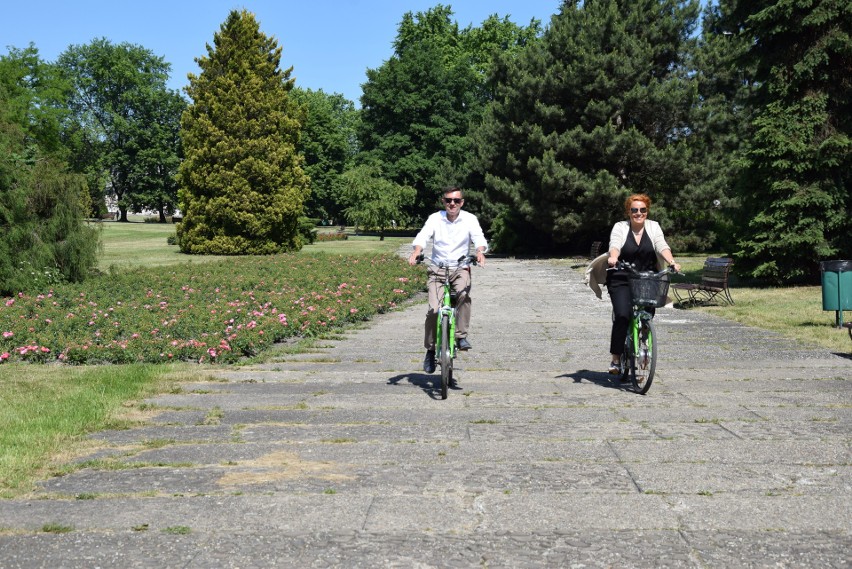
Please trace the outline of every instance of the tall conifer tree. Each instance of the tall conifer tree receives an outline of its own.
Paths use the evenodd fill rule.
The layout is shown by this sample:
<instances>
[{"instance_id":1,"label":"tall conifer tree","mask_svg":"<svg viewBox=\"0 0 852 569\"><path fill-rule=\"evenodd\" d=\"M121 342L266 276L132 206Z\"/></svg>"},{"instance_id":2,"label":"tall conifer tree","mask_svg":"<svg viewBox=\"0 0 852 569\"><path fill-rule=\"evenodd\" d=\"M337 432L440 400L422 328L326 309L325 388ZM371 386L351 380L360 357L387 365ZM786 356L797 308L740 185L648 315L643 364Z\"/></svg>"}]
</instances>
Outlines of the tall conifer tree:
<instances>
[{"instance_id":1,"label":"tall conifer tree","mask_svg":"<svg viewBox=\"0 0 852 569\"><path fill-rule=\"evenodd\" d=\"M843 0L757 0L746 2L739 0L730 13L730 27L745 37L751 47L745 62L756 65L756 76L760 86L753 101L756 111L742 177L737 188L743 203L739 239L739 265L756 277L776 282L816 280L819 260L852 257L852 189L852 96L852 5Z\"/></svg>"},{"instance_id":2,"label":"tall conifer tree","mask_svg":"<svg viewBox=\"0 0 852 569\"><path fill-rule=\"evenodd\" d=\"M218 33L214 34L214 46L207 46L208 56L196 59L202 71L199 75L190 74L187 92L193 102L182 117L182 136L185 158L179 170L180 200L184 218L178 229L178 241L181 251L196 254L268 254L301 248L297 222L309 193L309 180L303 170L303 158L296 149L304 112L289 96L295 81L289 77L293 68L279 69L282 49L275 39L262 34L254 14L244 11L231 11Z\"/></svg>"},{"instance_id":3,"label":"tall conifer tree","mask_svg":"<svg viewBox=\"0 0 852 569\"><path fill-rule=\"evenodd\" d=\"M622 217L621 204L629 192L646 192L655 199L654 218L666 218L666 203L689 179L688 116L696 94L695 82L685 73L684 58L691 44L698 11L697 1L671 0L590 0L564 2L541 39L516 59L507 59L494 71L494 101L476 134L477 168L483 175L490 201L503 205L491 228L498 244L506 248L562 245L607 234L613 221Z\"/></svg>"}]
</instances>

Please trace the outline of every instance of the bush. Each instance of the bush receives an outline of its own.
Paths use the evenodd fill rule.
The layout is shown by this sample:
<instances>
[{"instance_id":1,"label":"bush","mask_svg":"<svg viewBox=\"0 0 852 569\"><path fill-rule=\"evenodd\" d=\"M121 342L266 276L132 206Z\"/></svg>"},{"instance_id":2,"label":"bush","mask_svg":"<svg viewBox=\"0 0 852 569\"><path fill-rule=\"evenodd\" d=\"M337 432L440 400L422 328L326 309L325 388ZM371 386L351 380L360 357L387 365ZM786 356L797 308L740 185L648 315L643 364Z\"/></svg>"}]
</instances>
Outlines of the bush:
<instances>
[{"instance_id":1,"label":"bush","mask_svg":"<svg viewBox=\"0 0 852 569\"><path fill-rule=\"evenodd\" d=\"M67 172L62 164L46 157L40 157L33 165L17 163L11 176L15 180L5 188L0 183L0 209L3 213L3 230L0 234L0 294L10 294L21 291L43 290L43 286L62 281L81 282L96 263L99 244L99 232L83 221L88 205L88 196L82 177ZM0 164L1 171L11 164Z\"/></svg>"},{"instance_id":2,"label":"bush","mask_svg":"<svg viewBox=\"0 0 852 569\"><path fill-rule=\"evenodd\" d=\"M305 217L299 217L299 235L301 236L303 244L313 244L317 237L317 231L315 228L319 220Z\"/></svg>"}]
</instances>

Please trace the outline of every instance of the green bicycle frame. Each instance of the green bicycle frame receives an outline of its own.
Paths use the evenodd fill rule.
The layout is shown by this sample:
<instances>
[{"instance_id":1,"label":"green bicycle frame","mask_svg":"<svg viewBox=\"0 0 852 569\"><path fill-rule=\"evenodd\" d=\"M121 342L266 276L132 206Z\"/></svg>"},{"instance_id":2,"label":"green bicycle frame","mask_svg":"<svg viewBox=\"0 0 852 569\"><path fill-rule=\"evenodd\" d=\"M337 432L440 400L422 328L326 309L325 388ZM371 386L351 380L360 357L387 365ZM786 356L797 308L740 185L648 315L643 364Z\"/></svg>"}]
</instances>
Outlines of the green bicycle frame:
<instances>
[{"instance_id":1,"label":"green bicycle frame","mask_svg":"<svg viewBox=\"0 0 852 569\"><path fill-rule=\"evenodd\" d=\"M646 320L650 320L652 317L650 313L642 309L637 310L636 309L630 319L630 331L632 338L633 351L636 354L638 350L639 342L639 333L641 325L641 321ZM647 349L650 351L654 340L652 336L649 336Z\"/></svg>"},{"instance_id":2,"label":"green bicycle frame","mask_svg":"<svg viewBox=\"0 0 852 569\"><path fill-rule=\"evenodd\" d=\"M451 289L449 282L445 280L443 287L443 297L437 314L436 341L436 353L440 354L442 349L441 342L442 335L441 330L444 315L448 315L448 320L450 329L447 336L450 341L449 352L451 358L454 358L456 349L455 342L455 311L452 306Z\"/></svg>"}]
</instances>

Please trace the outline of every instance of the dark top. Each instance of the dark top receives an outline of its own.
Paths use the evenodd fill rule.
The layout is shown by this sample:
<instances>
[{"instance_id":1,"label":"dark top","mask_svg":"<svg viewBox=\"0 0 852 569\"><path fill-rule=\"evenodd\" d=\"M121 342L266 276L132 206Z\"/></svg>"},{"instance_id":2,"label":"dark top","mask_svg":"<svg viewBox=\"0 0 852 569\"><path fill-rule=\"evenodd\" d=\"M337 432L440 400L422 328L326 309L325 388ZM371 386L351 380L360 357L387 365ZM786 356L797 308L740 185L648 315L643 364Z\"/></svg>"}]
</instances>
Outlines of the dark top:
<instances>
[{"instance_id":1,"label":"dark top","mask_svg":"<svg viewBox=\"0 0 852 569\"><path fill-rule=\"evenodd\" d=\"M634 264L635 268L640 271L654 271L657 263L657 257L653 244L646 231L643 233L638 245L630 232L625 242L620 251L619 260L625 262ZM628 276L628 271L614 271L612 270L607 272L607 278L606 283L608 288L615 284L627 284Z\"/></svg>"}]
</instances>

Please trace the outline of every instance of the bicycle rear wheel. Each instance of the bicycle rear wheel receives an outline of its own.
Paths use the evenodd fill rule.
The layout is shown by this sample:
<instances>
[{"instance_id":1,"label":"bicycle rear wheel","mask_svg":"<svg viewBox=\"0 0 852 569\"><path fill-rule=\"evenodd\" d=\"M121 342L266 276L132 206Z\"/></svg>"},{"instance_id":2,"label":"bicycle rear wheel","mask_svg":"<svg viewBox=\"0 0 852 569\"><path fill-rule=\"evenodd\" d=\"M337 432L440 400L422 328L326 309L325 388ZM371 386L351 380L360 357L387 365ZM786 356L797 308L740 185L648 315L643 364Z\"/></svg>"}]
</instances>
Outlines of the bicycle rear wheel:
<instances>
[{"instance_id":1,"label":"bicycle rear wheel","mask_svg":"<svg viewBox=\"0 0 852 569\"><path fill-rule=\"evenodd\" d=\"M441 318L440 327L440 348L439 361L441 368L441 398L446 400L448 392L448 388L452 375L452 365L451 350L449 332L450 327L449 316L445 315Z\"/></svg>"},{"instance_id":2,"label":"bicycle rear wheel","mask_svg":"<svg viewBox=\"0 0 852 569\"><path fill-rule=\"evenodd\" d=\"M640 394L645 394L650 388L654 377L657 354L657 345L654 324L652 319L641 321L639 332L639 344L634 351L631 366L631 379L634 390Z\"/></svg>"}]
</instances>

